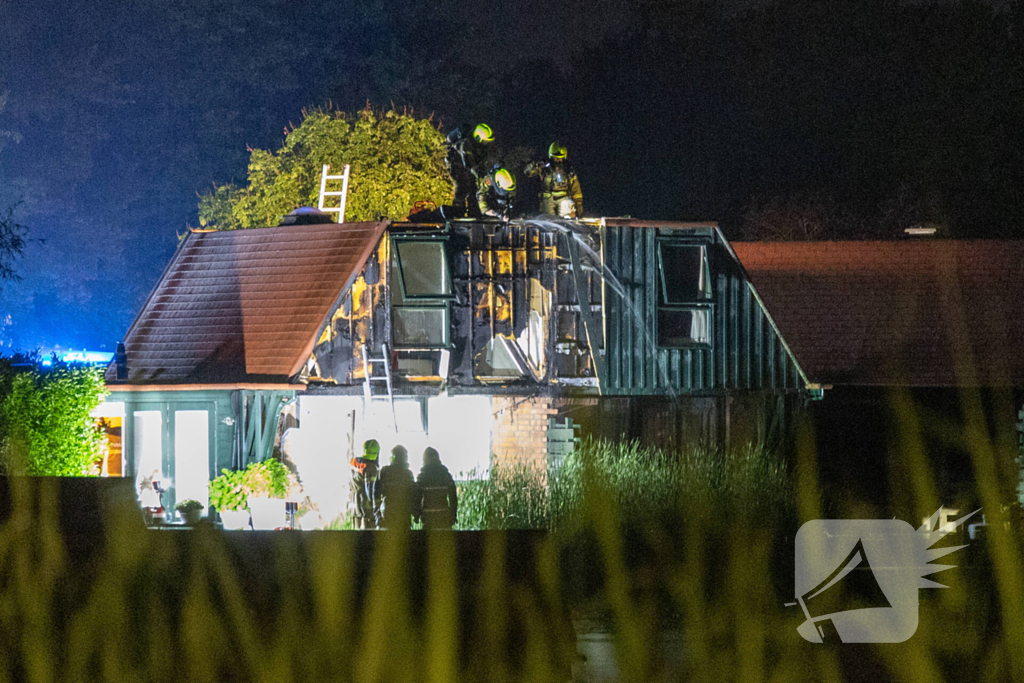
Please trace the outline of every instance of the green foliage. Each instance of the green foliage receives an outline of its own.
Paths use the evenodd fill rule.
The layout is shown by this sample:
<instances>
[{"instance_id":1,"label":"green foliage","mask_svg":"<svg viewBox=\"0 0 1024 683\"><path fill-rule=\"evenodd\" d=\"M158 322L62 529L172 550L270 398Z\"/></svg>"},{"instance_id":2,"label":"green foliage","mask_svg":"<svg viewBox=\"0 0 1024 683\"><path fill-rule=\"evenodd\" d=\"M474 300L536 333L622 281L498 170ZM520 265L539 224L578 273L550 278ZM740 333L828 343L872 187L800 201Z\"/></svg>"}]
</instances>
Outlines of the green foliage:
<instances>
[{"instance_id":1,"label":"green foliage","mask_svg":"<svg viewBox=\"0 0 1024 683\"><path fill-rule=\"evenodd\" d=\"M793 508L793 487L783 462L769 450L751 445L731 452L696 446L673 452L641 446L637 441L620 443L590 438L546 476L525 465L494 470L489 479L471 477L459 484L459 529L487 529L548 528L568 531L578 529L587 513L585 502L596 490L607 494L626 524L645 526L657 520L682 519L697 511L735 515L752 519L775 518Z\"/></svg>"},{"instance_id":2,"label":"green foliage","mask_svg":"<svg viewBox=\"0 0 1024 683\"><path fill-rule=\"evenodd\" d=\"M288 131L283 146L275 152L258 149L251 150L248 171L248 187L242 188L231 185L221 186L201 198L199 206L200 225L222 229L250 228L277 225L280 217L300 206L317 206L322 166L329 163L333 173L340 173L345 163L351 166L345 219L352 222L374 220L380 217L403 219L417 200L429 200L441 204L450 200L451 184L444 164L445 150L444 138L431 121L393 110L376 112L368 108L354 114L319 108L305 113L302 123Z\"/></svg>"},{"instance_id":3,"label":"green foliage","mask_svg":"<svg viewBox=\"0 0 1024 683\"><path fill-rule=\"evenodd\" d=\"M223 469L222 474L210 481L208 485L210 504L220 511L227 510L243 510L247 508L246 500L248 495L245 485L245 471L234 471Z\"/></svg>"},{"instance_id":4,"label":"green foliage","mask_svg":"<svg viewBox=\"0 0 1024 683\"><path fill-rule=\"evenodd\" d=\"M539 529L548 527L551 501L544 479L537 470L524 464L493 471L489 478L477 478L475 472L470 472L468 479L457 483L459 501L457 529Z\"/></svg>"},{"instance_id":5,"label":"green foliage","mask_svg":"<svg viewBox=\"0 0 1024 683\"><path fill-rule=\"evenodd\" d=\"M175 505L175 509L179 512L184 513L194 511L202 510L204 506L202 503L194 499L186 499L179 502Z\"/></svg>"},{"instance_id":6,"label":"green foliage","mask_svg":"<svg viewBox=\"0 0 1024 683\"><path fill-rule=\"evenodd\" d=\"M8 361L2 369L6 376L0 384L0 458L7 473L52 476L84 476L93 462L100 457L103 435L89 413L98 406L106 392L101 369L60 363L46 369L37 363L18 368Z\"/></svg>"},{"instance_id":7,"label":"green foliage","mask_svg":"<svg viewBox=\"0 0 1024 683\"><path fill-rule=\"evenodd\" d=\"M281 461L275 458L270 458L262 462L250 464L244 472L244 486L249 496L258 497L285 498L288 492L290 480L290 472Z\"/></svg>"},{"instance_id":8,"label":"green foliage","mask_svg":"<svg viewBox=\"0 0 1024 683\"><path fill-rule=\"evenodd\" d=\"M211 505L215 506L218 510L247 510L247 499L251 497L285 498L292 483L292 475L284 464L275 458L271 458L262 462L250 464L245 470L235 471L223 469L221 475L210 481L208 486Z\"/></svg>"}]
</instances>

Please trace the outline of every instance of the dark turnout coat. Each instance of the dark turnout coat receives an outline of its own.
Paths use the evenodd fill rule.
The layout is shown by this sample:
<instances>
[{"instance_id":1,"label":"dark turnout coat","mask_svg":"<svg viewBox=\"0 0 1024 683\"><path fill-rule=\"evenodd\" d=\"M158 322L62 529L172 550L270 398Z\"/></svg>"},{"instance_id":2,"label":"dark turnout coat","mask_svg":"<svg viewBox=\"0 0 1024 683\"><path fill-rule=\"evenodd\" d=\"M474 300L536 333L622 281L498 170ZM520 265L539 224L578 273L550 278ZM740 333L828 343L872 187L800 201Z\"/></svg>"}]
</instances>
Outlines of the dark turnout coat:
<instances>
[{"instance_id":1,"label":"dark turnout coat","mask_svg":"<svg viewBox=\"0 0 1024 683\"><path fill-rule=\"evenodd\" d=\"M413 474L406 465L398 464L391 464L381 468L377 483L377 489L382 499L382 525L387 528L409 528L411 524L411 517L419 517L420 513L419 509L418 490Z\"/></svg>"},{"instance_id":2,"label":"dark turnout coat","mask_svg":"<svg viewBox=\"0 0 1024 683\"><path fill-rule=\"evenodd\" d=\"M456 521L458 504L456 487L453 479L447 468L442 463L424 464L417 478L419 504L424 528L431 529L449 529L453 527Z\"/></svg>"}]
</instances>

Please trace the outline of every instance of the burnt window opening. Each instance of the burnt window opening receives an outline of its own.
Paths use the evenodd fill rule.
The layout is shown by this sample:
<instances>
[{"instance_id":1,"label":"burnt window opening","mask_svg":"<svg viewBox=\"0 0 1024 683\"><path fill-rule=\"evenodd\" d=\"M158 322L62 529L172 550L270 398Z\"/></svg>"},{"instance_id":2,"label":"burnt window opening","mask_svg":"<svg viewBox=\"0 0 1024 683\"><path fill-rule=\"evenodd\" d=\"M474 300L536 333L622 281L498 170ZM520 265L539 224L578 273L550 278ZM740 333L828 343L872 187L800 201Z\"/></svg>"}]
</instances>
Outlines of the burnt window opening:
<instances>
[{"instance_id":1,"label":"burnt window opening","mask_svg":"<svg viewBox=\"0 0 1024 683\"><path fill-rule=\"evenodd\" d=\"M681 348L710 345L712 324L711 280L706 246L682 243L660 242L658 252L658 270L657 343L659 348Z\"/></svg>"},{"instance_id":2,"label":"burnt window opening","mask_svg":"<svg viewBox=\"0 0 1024 683\"><path fill-rule=\"evenodd\" d=\"M394 342L395 348L414 349L426 349L447 348L449 344L449 301L453 292L445 240L394 240L392 254L392 284L391 290Z\"/></svg>"},{"instance_id":3,"label":"burnt window opening","mask_svg":"<svg viewBox=\"0 0 1024 683\"><path fill-rule=\"evenodd\" d=\"M447 348L449 344L448 333L448 310L446 304L438 307L414 306L403 306L393 308L393 326L396 348Z\"/></svg>"}]
</instances>

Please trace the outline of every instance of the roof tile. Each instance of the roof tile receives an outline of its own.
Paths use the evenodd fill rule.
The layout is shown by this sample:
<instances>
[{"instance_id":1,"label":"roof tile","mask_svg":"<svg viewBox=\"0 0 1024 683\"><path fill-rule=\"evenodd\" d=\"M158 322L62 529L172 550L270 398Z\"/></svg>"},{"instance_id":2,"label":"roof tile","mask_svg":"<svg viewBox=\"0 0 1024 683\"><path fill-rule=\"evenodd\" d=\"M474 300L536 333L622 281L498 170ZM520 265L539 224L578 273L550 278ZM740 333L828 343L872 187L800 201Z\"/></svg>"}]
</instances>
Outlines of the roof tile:
<instances>
[{"instance_id":1,"label":"roof tile","mask_svg":"<svg viewBox=\"0 0 1024 683\"><path fill-rule=\"evenodd\" d=\"M234 382L274 379L285 381L297 373L309 354L316 332L345 287L351 282L383 234L388 222L305 225L217 232L193 232L184 241L125 337L130 383L164 383ZM112 365L107 372L107 381L113 381L117 373Z\"/></svg>"},{"instance_id":2,"label":"roof tile","mask_svg":"<svg viewBox=\"0 0 1024 683\"><path fill-rule=\"evenodd\" d=\"M836 384L933 386L1024 386L1024 264L1024 241L986 241L910 240L885 242L784 242L732 243L734 249L782 333L812 381Z\"/></svg>"}]
</instances>

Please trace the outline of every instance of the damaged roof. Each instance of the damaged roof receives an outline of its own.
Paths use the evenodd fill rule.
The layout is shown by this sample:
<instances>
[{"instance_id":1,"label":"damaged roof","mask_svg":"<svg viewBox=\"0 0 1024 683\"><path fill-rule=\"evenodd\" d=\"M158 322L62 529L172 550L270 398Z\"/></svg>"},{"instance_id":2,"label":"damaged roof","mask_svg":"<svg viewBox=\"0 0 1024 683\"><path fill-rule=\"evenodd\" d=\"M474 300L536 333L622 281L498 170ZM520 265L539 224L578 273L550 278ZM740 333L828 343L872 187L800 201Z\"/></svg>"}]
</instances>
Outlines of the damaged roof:
<instances>
[{"instance_id":1,"label":"damaged roof","mask_svg":"<svg viewBox=\"0 0 1024 683\"><path fill-rule=\"evenodd\" d=\"M183 241L125 338L130 383L177 383L286 381L298 373L311 352L318 329L343 291L353 280L383 234L389 222L299 225L229 231L193 231ZM107 382L114 383L117 371L113 363L106 372Z\"/></svg>"},{"instance_id":2,"label":"damaged roof","mask_svg":"<svg viewBox=\"0 0 1024 683\"><path fill-rule=\"evenodd\" d=\"M989 241L910 240L882 242L737 242L731 244L781 331L811 380L829 384L939 387L972 386L1024 386L1024 241Z\"/></svg>"}]
</instances>

